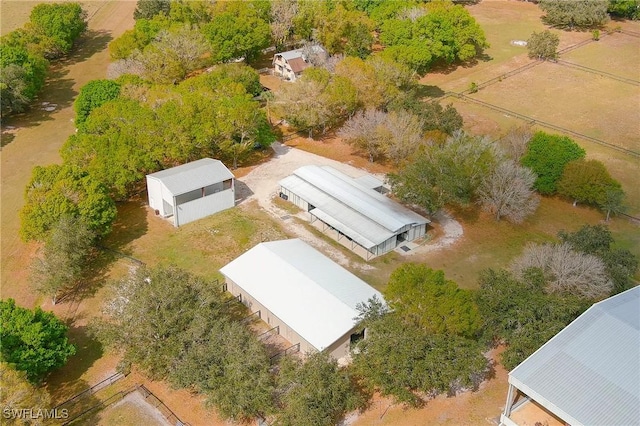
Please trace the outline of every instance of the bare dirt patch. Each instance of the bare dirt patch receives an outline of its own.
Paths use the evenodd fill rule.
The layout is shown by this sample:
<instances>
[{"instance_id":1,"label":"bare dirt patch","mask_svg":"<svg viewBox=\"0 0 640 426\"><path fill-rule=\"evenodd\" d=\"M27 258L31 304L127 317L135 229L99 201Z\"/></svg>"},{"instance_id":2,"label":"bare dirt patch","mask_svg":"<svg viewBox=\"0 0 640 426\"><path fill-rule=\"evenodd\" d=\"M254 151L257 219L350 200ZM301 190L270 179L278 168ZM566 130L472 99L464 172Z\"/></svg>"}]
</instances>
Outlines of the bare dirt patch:
<instances>
[{"instance_id":1,"label":"bare dirt patch","mask_svg":"<svg viewBox=\"0 0 640 426\"><path fill-rule=\"evenodd\" d=\"M172 426L157 409L149 404L142 396L139 392L135 391L130 393L120 401L108 407L99 414L96 424L92 418L91 422L100 426L130 426L136 424L143 424L149 426Z\"/></svg>"}]
</instances>

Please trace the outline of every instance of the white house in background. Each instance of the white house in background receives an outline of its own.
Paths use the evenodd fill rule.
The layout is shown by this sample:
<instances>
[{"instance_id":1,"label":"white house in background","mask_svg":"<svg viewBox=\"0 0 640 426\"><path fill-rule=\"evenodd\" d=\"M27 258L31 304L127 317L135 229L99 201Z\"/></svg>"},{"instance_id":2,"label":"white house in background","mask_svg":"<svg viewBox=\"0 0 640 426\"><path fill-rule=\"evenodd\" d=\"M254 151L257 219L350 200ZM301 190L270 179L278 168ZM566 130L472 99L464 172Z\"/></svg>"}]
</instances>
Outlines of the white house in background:
<instances>
[{"instance_id":1,"label":"white house in background","mask_svg":"<svg viewBox=\"0 0 640 426\"><path fill-rule=\"evenodd\" d=\"M227 169L221 161L209 158L204 158L186 164L157 172L146 176L149 204L156 214L165 218L173 217L173 224L177 227L235 206L234 175Z\"/></svg>"},{"instance_id":2,"label":"white house in background","mask_svg":"<svg viewBox=\"0 0 640 426\"><path fill-rule=\"evenodd\" d=\"M366 175L355 179L329 166L308 165L295 170L293 174L280 181L280 197L293 203L304 211L309 211L310 222L324 232L367 260L371 258L388 252L408 241L412 241L425 235L429 220L390 199L383 194L383 183L371 175Z\"/></svg>"},{"instance_id":3,"label":"white house in background","mask_svg":"<svg viewBox=\"0 0 640 426\"><path fill-rule=\"evenodd\" d=\"M289 51L275 54L273 60L274 70L274 74L287 80L294 81L298 78L305 69L313 65L303 49L297 49ZM320 45L313 45L308 48L312 55L321 55L326 56L327 52Z\"/></svg>"},{"instance_id":4,"label":"white house in background","mask_svg":"<svg viewBox=\"0 0 640 426\"><path fill-rule=\"evenodd\" d=\"M506 405L500 420L503 426L542 424L579 426L585 425L627 426L640 424L640 287L636 287L595 304L509 373L509 387Z\"/></svg>"},{"instance_id":5,"label":"white house in background","mask_svg":"<svg viewBox=\"0 0 640 426\"><path fill-rule=\"evenodd\" d=\"M260 243L219 270L226 278L227 290L242 301L253 313L260 311L260 318L272 327L278 326L280 334L294 345L299 344L301 353L324 351L340 361L348 355L351 342L364 337L364 333L356 333L357 304L366 302L374 296L383 301L381 293L315 249L298 239Z\"/></svg>"}]
</instances>

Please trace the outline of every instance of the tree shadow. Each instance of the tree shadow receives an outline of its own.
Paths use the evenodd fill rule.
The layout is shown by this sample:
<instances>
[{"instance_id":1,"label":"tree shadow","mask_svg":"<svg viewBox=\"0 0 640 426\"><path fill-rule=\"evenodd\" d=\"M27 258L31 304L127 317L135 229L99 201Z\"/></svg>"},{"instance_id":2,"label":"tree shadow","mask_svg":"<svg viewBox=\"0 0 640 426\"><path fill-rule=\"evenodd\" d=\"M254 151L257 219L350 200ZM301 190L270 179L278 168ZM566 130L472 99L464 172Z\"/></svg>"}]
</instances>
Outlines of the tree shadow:
<instances>
[{"instance_id":1,"label":"tree shadow","mask_svg":"<svg viewBox=\"0 0 640 426\"><path fill-rule=\"evenodd\" d=\"M445 95L446 92L441 89L440 87L436 86L423 85L419 85L415 90L417 97L422 99L427 97L432 98L439 98Z\"/></svg>"},{"instance_id":2,"label":"tree shadow","mask_svg":"<svg viewBox=\"0 0 640 426\"><path fill-rule=\"evenodd\" d=\"M1 133L0 140L0 149L11 143L15 138L15 134L11 132L7 132L4 128Z\"/></svg>"},{"instance_id":3,"label":"tree shadow","mask_svg":"<svg viewBox=\"0 0 640 426\"><path fill-rule=\"evenodd\" d=\"M451 213L453 217L462 221L468 224L475 224L479 220L480 214L480 207L476 204L470 203L465 206L457 205L453 205L447 206L447 210Z\"/></svg>"},{"instance_id":4,"label":"tree shadow","mask_svg":"<svg viewBox=\"0 0 640 426\"><path fill-rule=\"evenodd\" d=\"M125 249L130 243L145 235L148 230L147 208L146 199L146 191L136 196L127 201L117 203L118 215L116 220L112 226L112 231L103 242L103 245L111 249L124 252L126 254L132 254Z\"/></svg>"},{"instance_id":5,"label":"tree shadow","mask_svg":"<svg viewBox=\"0 0 640 426\"><path fill-rule=\"evenodd\" d=\"M46 378L45 385L50 394L54 394L60 398L61 402L76 395L89 387L86 381L80 379L85 372L99 359L103 356L103 348L101 343L94 337L90 334L87 326L75 326L71 325L68 332L69 341L76 346L76 354L69 358L66 364L59 369L54 371Z\"/></svg>"},{"instance_id":6,"label":"tree shadow","mask_svg":"<svg viewBox=\"0 0 640 426\"><path fill-rule=\"evenodd\" d=\"M104 50L113 38L110 31L102 30L88 30L76 43L71 53L57 62L66 66L76 64L86 60L95 54Z\"/></svg>"},{"instance_id":7,"label":"tree shadow","mask_svg":"<svg viewBox=\"0 0 640 426\"><path fill-rule=\"evenodd\" d=\"M473 58L467 61L463 62L456 61L452 63L440 62L436 63L429 71L431 73L445 74L445 75L449 74L453 72L459 68L471 68L477 65L481 62L488 62L494 59L493 57L489 55L484 52L482 52Z\"/></svg>"}]
</instances>

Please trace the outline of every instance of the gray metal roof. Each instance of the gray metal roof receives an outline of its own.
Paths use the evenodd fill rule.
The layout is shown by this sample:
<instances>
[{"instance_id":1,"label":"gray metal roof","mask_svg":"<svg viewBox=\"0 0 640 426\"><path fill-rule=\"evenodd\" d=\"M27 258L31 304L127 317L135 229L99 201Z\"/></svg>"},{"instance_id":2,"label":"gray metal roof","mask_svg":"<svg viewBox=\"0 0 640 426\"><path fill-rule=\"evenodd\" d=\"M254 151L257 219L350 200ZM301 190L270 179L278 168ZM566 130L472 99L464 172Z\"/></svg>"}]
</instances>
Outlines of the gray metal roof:
<instances>
[{"instance_id":1,"label":"gray metal roof","mask_svg":"<svg viewBox=\"0 0 640 426\"><path fill-rule=\"evenodd\" d=\"M359 243L365 247L370 248L383 242L390 238L401 229L408 225L417 225L429 223L427 219L421 216L352 178L333 168L328 166L321 167L313 165L298 168L294 174L280 181L281 186L296 194L317 208L310 212L314 215L318 209L317 216ZM331 221L324 220L327 217L331 217Z\"/></svg>"},{"instance_id":2,"label":"gray metal roof","mask_svg":"<svg viewBox=\"0 0 640 426\"><path fill-rule=\"evenodd\" d=\"M585 425L640 425L640 286L627 291L595 304L513 370L509 375L509 382L572 426Z\"/></svg>"},{"instance_id":3,"label":"gray metal roof","mask_svg":"<svg viewBox=\"0 0 640 426\"><path fill-rule=\"evenodd\" d=\"M149 177L160 180L171 193L175 196L229 179L234 177L232 173L227 169L221 161L209 158L205 158L147 175Z\"/></svg>"},{"instance_id":4,"label":"gray metal roof","mask_svg":"<svg viewBox=\"0 0 640 426\"><path fill-rule=\"evenodd\" d=\"M384 182L373 176L369 174L366 174L355 179L356 182L368 188L373 189L381 187L384 185Z\"/></svg>"},{"instance_id":5,"label":"gray metal roof","mask_svg":"<svg viewBox=\"0 0 640 426\"><path fill-rule=\"evenodd\" d=\"M300 48L288 51L276 53L275 57L276 56L281 56L288 61L292 59L299 58L303 58L304 49ZM322 46L315 45L310 46L310 50L317 54L326 53L326 51Z\"/></svg>"},{"instance_id":6,"label":"gray metal roof","mask_svg":"<svg viewBox=\"0 0 640 426\"><path fill-rule=\"evenodd\" d=\"M221 273L238 285L317 349L324 350L352 329L355 324L354 318L358 315L356 305L367 300L375 295L381 300L385 300L379 292L351 273L299 239L286 240L261 243L251 249L220 269Z\"/></svg>"}]
</instances>

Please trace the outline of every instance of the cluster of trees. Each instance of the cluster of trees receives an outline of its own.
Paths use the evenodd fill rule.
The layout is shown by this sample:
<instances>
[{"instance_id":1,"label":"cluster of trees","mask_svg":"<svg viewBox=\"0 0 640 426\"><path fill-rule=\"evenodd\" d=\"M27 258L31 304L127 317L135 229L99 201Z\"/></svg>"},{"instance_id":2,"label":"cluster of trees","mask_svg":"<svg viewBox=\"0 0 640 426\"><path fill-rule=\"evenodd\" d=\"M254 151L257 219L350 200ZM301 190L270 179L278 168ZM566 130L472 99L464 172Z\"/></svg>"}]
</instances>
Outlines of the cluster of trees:
<instances>
[{"instance_id":1,"label":"cluster of trees","mask_svg":"<svg viewBox=\"0 0 640 426\"><path fill-rule=\"evenodd\" d=\"M631 19L636 20L640 19L640 0L610 0L608 10L610 14L618 17Z\"/></svg>"},{"instance_id":2,"label":"cluster of trees","mask_svg":"<svg viewBox=\"0 0 640 426\"><path fill-rule=\"evenodd\" d=\"M395 173L388 175L394 194L404 201L422 207L432 214L447 204L466 205L476 201L485 211L495 215L496 221L505 218L514 223L520 223L535 212L540 200L535 191L543 195L559 194L572 200L599 207L609 215L623 210L625 195L619 183L611 177L602 163L596 160L584 160L585 151L572 140L567 137L538 132L532 135L527 128L514 128L504 137L499 145L493 144L485 138L473 136L458 131L443 142L428 141ZM369 138L369 147L375 143L376 138ZM390 136L386 136L388 141L394 141Z\"/></svg>"},{"instance_id":3,"label":"cluster of trees","mask_svg":"<svg viewBox=\"0 0 640 426\"><path fill-rule=\"evenodd\" d=\"M377 389L384 395L391 395L398 401L418 406L424 403L424 398L443 393L453 395L464 389L476 389L490 371L489 363L483 354L485 346L478 338L482 321L471 291L458 288L455 283L445 278L443 273L418 264L405 264L392 273L386 293L387 306L375 298L359 306L361 326L367 328L367 337L357 342L353 351L353 370L369 389Z\"/></svg>"},{"instance_id":4,"label":"cluster of trees","mask_svg":"<svg viewBox=\"0 0 640 426\"><path fill-rule=\"evenodd\" d=\"M610 0L582 0L578 1L564 0L540 0L539 5L544 12L543 21L550 25L571 30L576 29L592 28L601 26L609 20L609 16L607 12L610 4Z\"/></svg>"},{"instance_id":5,"label":"cluster of trees","mask_svg":"<svg viewBox=\"0 0 640 426\"><path fill-rule=\"evenodd\" d=\"M507 369L512 369L572 321L594 302L633 287L633 277L638 268L638 259L628 250L615 247L615 243L608 229L601 225L592 226L587 225L572 233L559 232L559 243L528 246L520 257L514 260L510 270L487 270L482 272L479 279L480 288L476 295L476 301L484 322L483 327L486 339L505 342L508 346L503 355L503 363Z\"/></svg>"},{"instance_id":6,"label":"cluster of trees","mask_svg":"<svg viewBox=\"0 0 640 426\"><path fill-rule=\"evenodd\" d=\"M23 27L7 34L0 39L0 84L1 114L18 113L24 111L36 96L44 84L49 60L55 60L68 53L71 49L74 42L86 29L86 14L78 3L42 3L32 9L29 22Z\"/></svg>"},{"instance_id":7,"label":"cluster of trees","mask_svg":"<svg viewBox=\"0 0 640 426\"><path fill-rule=\"evenodd\" d=\"M0 360L0 405L4 413L18 412L12 410L17 410L32 409L36 411L40 409L45 410L51 408L51 399L48 393L41 387L36 386L28 380L24 371L17 370L10 364ZM4 419L4 424L9 426L26 424L21 419L18 418L14 419ZM43 419L29 419L29 424L35 426L42 426L47 421Z\"/></svg>"},{"instance_id":8,"label":"cluster of trees","mask_svg":"<svg viewBox=\"0 0 640 426\"><path fill-rule=\"evenodd\" d=\"M623 212L625 195L619 182L612 178L603 163L597 160L585 160L585 151L571 139L567 137L537 132L529 142L526 153L521 160L523 165L531 168L537 176L534 186L538 192L544 195L558 194L573 200L575 204L579 202L598 207L606 213L608 220L611 213Z\"/></svg>"},{"instance_id":9,"label":"cluster of trees","mask_svg":"<svg viewBox=\"0 0 640 426\"><path fill-rule=\"evenodd\" d=\"M208 402L214 405L225 418L241 421L259 417L276 416L278 424L289 425L306 424L319 426L333 424L347 412L363 405L364 400L348 373L324 353L311 355L304 364L285 355L277 369L273 369L266 349L246 323L240 320L247 313L240 304L230 302L219 287L179 269L140 269L130 278L115 283L113 296L105 305L106 320L95 321L91 327L104 344L124 351L123 368L133 363L151 377L166 379L174 386L196 390L206 395Z\"/></svg>"},{"instance_id":10,"label":"cluster of trees","mask_svg":"<svg viewBox=\"0 0 640 426\"><path fill-rule=\"evenodd\" d=\"M69 357L75 354L75 346L68 342L67 335L68 327L52 313L43 311L38 307L32 310L16 306L14 299L0 300L0 339L2 343L0 347L0 361L4 367L7 363L11 368L23 373L29 381L34 384L40 383L49 372L64 365ZM2 371L3 379L5 374L19 378L23 374L17 374Z\"/></svg>"}]
</instances>

